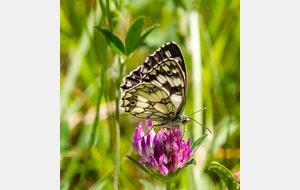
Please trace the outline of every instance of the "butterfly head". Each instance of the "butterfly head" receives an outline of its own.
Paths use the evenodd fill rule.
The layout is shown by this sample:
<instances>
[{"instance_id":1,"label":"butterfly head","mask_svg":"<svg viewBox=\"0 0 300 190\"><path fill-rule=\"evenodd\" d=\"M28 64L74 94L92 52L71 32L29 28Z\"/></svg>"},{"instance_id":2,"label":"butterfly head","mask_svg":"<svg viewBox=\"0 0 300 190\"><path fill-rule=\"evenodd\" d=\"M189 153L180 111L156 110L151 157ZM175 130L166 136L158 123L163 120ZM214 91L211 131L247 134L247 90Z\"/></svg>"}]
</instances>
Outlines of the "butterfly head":
<instances>
[{"instance_id":1,"label":"butterfly head","mask_svg":"<svg viewBox=\"0 0 300 190\"><path fill-rule=\"evenodd\" d=\"M182 116L181 119L181 123L184 124L188 123L190 120L187 116Z\"/></svg>"}]
</instances>

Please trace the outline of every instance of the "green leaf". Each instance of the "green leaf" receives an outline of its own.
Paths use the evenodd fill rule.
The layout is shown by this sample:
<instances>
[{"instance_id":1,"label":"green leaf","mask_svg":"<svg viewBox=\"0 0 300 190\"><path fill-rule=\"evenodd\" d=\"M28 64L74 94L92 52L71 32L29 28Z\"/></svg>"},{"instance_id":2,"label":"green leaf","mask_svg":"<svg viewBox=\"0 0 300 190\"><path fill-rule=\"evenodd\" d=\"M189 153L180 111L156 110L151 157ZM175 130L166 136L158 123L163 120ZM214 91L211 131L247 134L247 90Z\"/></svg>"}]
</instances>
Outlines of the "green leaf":
<instances>
[{"instance_id":1,"label":"green leaf","mask_svg":"<svg viewBox=\"0 0 300 190\"><path fill-rule=\"evenodd\" d=\"M160 25L156 23L156 24L153 25L148 28L142 32L141 36L139 40L138 46L137 47L141 45L146 37L150 34L153 29L159 26Z\"/></svg>"},{"instance_id":2,"label":"green leaf","mask_svg":"<svg viewBox=\"0 0 300 190\"><path fill-rule=\"evenodd\" d=\"M126 55L129 56L138 46L144 22L144 17L140 17L136 19L129 29L126 35L125 41L126 51Z\"/></svg>"},{"instance_id":3,"label":"green leaf","mask_svg":"<svg viewBox=\"0 0 300 190\"><path fill-rule=\"evenodd\" d=\"M199 148L200 145L207 136L209 134L206 134L202 136L194 142L191 148L191 150L192 152L197 145Z\"/></svg>"},{"instance_id":4,"label":"green leaf","mask_svg":"<svg viewBox=\"0 0 300 190\"><path fill-rule=\"evenodd\" d=\"M195 159L192 159L187 162L185 167L191 165L196 165L196 163Z\"/></svg>"},{"instance_id":5,"label":"green leaf","mask_svg":"<svg viewBox=\"0 0 300 190\"><path fill-rule=\"evenodd\" d=\"M124 56L125 54L125 50L123 42L121 41L119 37L118 37L114 34L111 32L110 31L98 26L95 26L96 30L97 29L105 36L109 46L117 53Z\"/></svg>"},{"instance_id":6,"label":"green leaf","mask_svg":"<svg viewBox=\"0 0 300 190\"><path fill-rule=\"evenodd\" d=\"M128 158L134 163L148 174L149 174L149 172L143 165L138 163L135 159L127 155L125 156Z\"/></svg>"},{"instance_id":7,"label":"green leaf","mask_svg":"<svg viewBox=\"0 0 300 190\"><path fill-rule=\"evenodd\" d=\"M177 169L176 172L172 172L167 175L168 176L163 176L159 173L157 173L153 172L148 175L150 175L154 177L163 183L175 183L176 181L176 177L179 172L182 169Z\"/></svg>"},{"instance_id":8,"label":"green leaf","mask_svg":"<svg viewBox=\"0 0 300 190\"><path fill-rule=\"evenodd\" d=\"M225 184L229 190L237 190L238 188L238 184L236 180L231 173L226 167L222 165L217 162L213 162L210 164L212 164L209 168L209 170L211 170L218 174L220 177L225 183Z\"/></svg>"}]
</instances>

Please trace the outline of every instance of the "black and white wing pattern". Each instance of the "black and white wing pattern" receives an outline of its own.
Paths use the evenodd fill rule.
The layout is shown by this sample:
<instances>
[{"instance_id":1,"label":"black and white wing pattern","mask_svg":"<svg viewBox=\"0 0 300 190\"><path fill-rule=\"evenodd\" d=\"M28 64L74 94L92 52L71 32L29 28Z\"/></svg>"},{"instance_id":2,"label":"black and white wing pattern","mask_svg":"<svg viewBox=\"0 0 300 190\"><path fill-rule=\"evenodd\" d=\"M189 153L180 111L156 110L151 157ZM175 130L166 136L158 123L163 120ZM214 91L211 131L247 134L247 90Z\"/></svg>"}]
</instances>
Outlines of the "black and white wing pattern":
<instances>
[{"instance_id":1,"label":"black and white wing pattern","mask_svg":"<svg viewBox=\"0 0 300 190\"><path fill-rule=\"evenodd\" d=\"M125 110L127 112L137 117L165 123L173 123L180 120L185 104L186 99L187 83L186 67L182 53L178 45L174 42L169 42L161 47L148 57L144 63L124 78L121 87L121 99L122 103L121 105Z\"/></svg>"}]
</instances>

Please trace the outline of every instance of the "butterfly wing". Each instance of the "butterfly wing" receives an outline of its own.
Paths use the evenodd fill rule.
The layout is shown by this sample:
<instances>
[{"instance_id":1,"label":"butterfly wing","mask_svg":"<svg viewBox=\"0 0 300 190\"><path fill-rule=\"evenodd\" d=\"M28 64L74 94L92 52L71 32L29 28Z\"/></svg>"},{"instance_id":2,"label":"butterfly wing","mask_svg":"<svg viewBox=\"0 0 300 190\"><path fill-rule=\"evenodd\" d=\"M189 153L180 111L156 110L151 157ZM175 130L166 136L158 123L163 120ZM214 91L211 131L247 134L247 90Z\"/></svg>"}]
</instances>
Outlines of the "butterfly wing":
<instances>
[{"instance_id":1,"label":"butterfly wing","mask_svg":"<svg viewBox=\"0 0 300 190\"><path fill-rule=\"evenodd\" d=\"M135 87L137 85L143 82L153 84L165 91L165 92L171 99L176 107L176 111L175 118L182 114L185 105L186 95L186 90L187 82L186 69L183 56L181 51L178 45L174 42L170 42L162 46L147 58L143 65L134 70L127 76L123 80L124 82L121 86L121 91L124 92Z\"/></svg>"},{"instance_id":2,"label":"butterfly wing","mask_svg":"<svg viewBox=\"0 0 300 190\"><path fill-rule=\"evenodd\" d=\"M174 117L178 117L182 112L185 104L186 94L186 79L181 68L176 60L171 58L168 58L163 61L159 64L156 65L141 79L145 82L153 84L165 91L166 93L170 98L173 104L175 105L176 109L176 116Z\"/></svg>"},{"instance_id":3,"label":"butterfly wing","mask_svg":"<svg viewBox=\"0 0 300 190\"><path fill-rule=\"evenodd\" d=\"M164 122L176 117L176 108L169 97L166 92L159 87L155 85L147 83L141 83L130 89L122 93L121 98L122 102L121 106L125 108L125 112L127 112L134 116L144 119L149 119L155 121L159 121Z\"/></svg>"}]
</instances>

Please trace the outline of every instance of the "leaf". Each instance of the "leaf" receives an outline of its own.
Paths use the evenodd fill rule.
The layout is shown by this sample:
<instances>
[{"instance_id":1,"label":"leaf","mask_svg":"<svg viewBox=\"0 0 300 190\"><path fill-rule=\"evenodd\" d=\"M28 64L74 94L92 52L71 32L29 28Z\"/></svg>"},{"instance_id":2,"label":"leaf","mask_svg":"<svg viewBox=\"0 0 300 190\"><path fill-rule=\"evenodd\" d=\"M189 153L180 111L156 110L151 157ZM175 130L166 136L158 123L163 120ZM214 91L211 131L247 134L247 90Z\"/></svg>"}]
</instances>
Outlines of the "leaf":
<instances>
[{"instance_id":1,"label":"leaf","mask_svg":"<svg viewBox=\"0 0 300 190\"><path fill-rule=\"evenodd\" d=\"M196 165L196 163L195 159L192 159L187 162L185 167L189 166L190 165Z\"/></svg>"},{"instance_id":2,"label":"leaf","mask_svg":"<svg viewBox=\"0 0 300 190\"><path fill-rule=\"evenodd\" d=\"M95 26L96 30L97 29L105 36L109 46L117 53L124 56L125 54L125 50L123 42L121 41L119 37L118 37L114 34L111 32L110 31L98 26Z\"/></svg>"},{"instance_id":3,"label":"leaf","mask_svg":"<svg viewBox=\"0 0 300 190\"><path fill-rule=\"evenodd\" d=\"M202 136L194 142L191 148L191 150L192 152L197 145L199 148L200 145L207 136L209 134L206 134Z\"/></svg>"},{"instance_id":4,"label":"leaf","mask_svg":"<svg viewBox=\"0 0 300 190\"><path fill-rule=\"evenodd\" d=\"M126 35L125 41L126 51L126 55L129 56L138 46L144 22L144 17L140 17L136 19L129 29Z\"/></svg>"},{"instance_id":5,"label":"leaf","mask_svg":"<svg viewBox=\"0 0 300 190\"><path fill-rule=\"evenodd\" d=\"M220 177L225 183L225 184L229 190L237 190L238 188L238 184L236 180L231 173L226 167L222 165L217 162L213 162L210 164L212 164L209 168L209 170L211 170L218 174Z\"/></svg>"},{"instance_id":6,"label":"leaf","mask_svg":"<svg viewBox=\"0 0 300 190\"><path fill-rule=\"evenodd\" d=\"M144 31L143 31L139 40L138 46L137 47L141 45L146 37L148 36L153 29L159 26L160 25L156 23L156 24L153 25L148 28Z\"/></svg>"},{"instance_id":7,"label":"leaf","mask_svg":"<svg viewBox=\"0 0 300 190\"><path fill-rule=\"evenodd\" d=\"M133 162L139 167L143 170L148 174L149 174L149 172L143 165L138 163L135 159L127 155L125 156L128 158Z\"/></svg>"}]
</instances>

